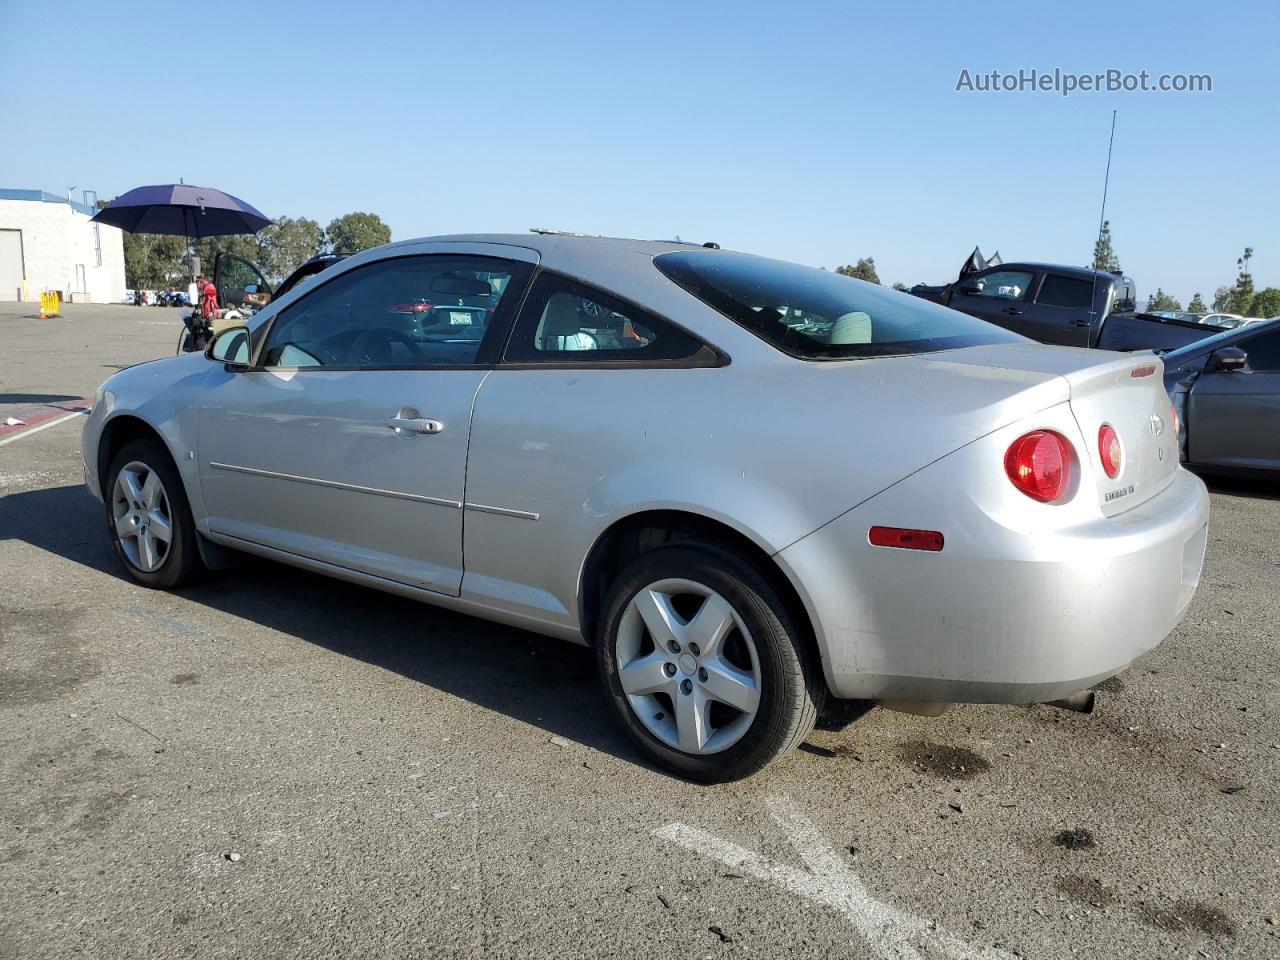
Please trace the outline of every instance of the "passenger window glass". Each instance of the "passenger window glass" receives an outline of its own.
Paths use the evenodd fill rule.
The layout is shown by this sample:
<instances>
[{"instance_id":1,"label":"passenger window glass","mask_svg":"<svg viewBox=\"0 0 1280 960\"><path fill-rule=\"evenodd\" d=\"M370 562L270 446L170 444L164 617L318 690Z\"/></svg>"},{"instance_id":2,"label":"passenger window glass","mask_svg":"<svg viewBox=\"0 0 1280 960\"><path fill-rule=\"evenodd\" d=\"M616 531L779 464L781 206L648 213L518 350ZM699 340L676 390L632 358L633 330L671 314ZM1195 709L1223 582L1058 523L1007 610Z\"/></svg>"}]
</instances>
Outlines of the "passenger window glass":
<instances>
[{"instance_id":1,"label":"passenger window glass","mask_svg":"<svg viewBox=\"0 0 1280 960\"><path fill-rule=\"evenodd\" d=\"M1093 299L1093 285L1091 281L1051 274L1047 274L1044 279L1036 299L1037 304L1052 306L1081 309L1089 309Z\"/></svg>"},{"instance_id":2,"label":"passenger window glass","mask_svg":"<svg viewBox=\"0 0 1280 960\"><path fill-rule=\"evenodd\" d=\"M1255 336L1246 338L1239 344L1247 352L1249 369L1255 372L1280 372L1280 329Z\"/></svg>"},{"instance_id":3,"label":"passenger window glass","mask_svg":"<svg viewBox=\"0 0 1280 960\"><path fill-rule=\"evenodd\" d=\"M459 256L414 256L378 261L345 273L303 296L279 315L269 334L262 362L267 367L411 368L484 362L481 356L499 310L510 310L510 299L522 288L531 268L525 264L487 258Z\"/></svg>"},{"instance_id":4,"label":"passenger window glass","mask_svg":"<svg viewBox=\"0 0 1280 960\"><path fill-rule=\"evenodd\" d=\"M977 279L973 284L978 287L978 296L1006 299L1019 300L1024 298L1032 280L1033 274L1029 272L1017 271L997 271Z\"/></svg>"},{"instance_id":5,"label":"passenger window glass","mask_svg":"<svg viewBox=\"0 0 1280 960\"><path fill-rule=\"evenodd\" d=\"M602 292L551 274L544 274L536 281L505 356L505 360L520 362L572 362L676 360L689 358L705 350L711 360L715 355L694 337L639 309Z\"/></svg>"}]
</instances>

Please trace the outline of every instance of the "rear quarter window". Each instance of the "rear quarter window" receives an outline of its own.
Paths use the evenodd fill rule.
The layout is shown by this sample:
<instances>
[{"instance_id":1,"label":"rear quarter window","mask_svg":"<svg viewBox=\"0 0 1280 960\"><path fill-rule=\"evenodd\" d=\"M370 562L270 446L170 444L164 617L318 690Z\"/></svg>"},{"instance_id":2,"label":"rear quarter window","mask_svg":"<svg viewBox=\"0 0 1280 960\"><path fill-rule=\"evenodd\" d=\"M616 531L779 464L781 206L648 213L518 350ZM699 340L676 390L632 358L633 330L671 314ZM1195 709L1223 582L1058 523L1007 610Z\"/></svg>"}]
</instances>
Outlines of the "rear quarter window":
<instances>
[{"instance_id":1,"label":"rear quarter window","mask_svg":"<svg viewBox=\"0 0 1280 960\"><path fill-rule=\"evenodd\" d=\"M922 353L995 343L1028 342L1026 338L954 310L871 283L792 263L733 252L691 251L658 255L653 261L659 270L677 285L781 351L805 360L833 360Z\"/></svg>"}]
</instances>

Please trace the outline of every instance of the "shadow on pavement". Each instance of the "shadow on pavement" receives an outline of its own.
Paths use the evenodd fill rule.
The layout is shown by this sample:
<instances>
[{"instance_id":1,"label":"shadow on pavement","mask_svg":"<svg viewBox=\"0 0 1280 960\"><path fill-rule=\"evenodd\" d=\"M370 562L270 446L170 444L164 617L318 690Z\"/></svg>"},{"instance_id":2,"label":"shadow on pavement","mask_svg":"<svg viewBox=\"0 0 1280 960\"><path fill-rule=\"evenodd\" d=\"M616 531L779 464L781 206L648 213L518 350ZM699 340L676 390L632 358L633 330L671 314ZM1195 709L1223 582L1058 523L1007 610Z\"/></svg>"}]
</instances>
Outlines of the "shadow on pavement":
<instances>
[{"instance_id":1,"label":"shadow on pavement","mask_svg":"<svg viewBox=\"0 0 1280 960\"><path fill-rule=\"evenodd\" d=\"M1215 474L1197 471L1198 475L1203 479L1211 493L1244 498L1275 500L1280 500L1280 475L1275 479L1251 476L1245 477Z\"/></svg>"},{"instance_id":2,"label":"shadow on pavement","mask_svg":"<svg viewBox=\"0 0 1280 960\"><path fill-rule=\"evenodd\" d=\"M28 405L55 404L83 399L81 397L72 395L48 394L6 393L0 393L0 404Z\"/></svg>"},{"instance_id":3,"label":"shadow on pavement","mask_svg":"<svg viewBox=\"0 0 1280 960\"><path fill-rule=\"evenodd\" d=\"M586 648L248 556L238 568L211 575L206 582L175 592L185 599L379 667L598 750L656 771L634 750L606 703L596 675L593 653ZM15 493L0 499L0 540L16 539L130 583L108 543L101 506L79 485Z\"/></svg>"}]
</instances>

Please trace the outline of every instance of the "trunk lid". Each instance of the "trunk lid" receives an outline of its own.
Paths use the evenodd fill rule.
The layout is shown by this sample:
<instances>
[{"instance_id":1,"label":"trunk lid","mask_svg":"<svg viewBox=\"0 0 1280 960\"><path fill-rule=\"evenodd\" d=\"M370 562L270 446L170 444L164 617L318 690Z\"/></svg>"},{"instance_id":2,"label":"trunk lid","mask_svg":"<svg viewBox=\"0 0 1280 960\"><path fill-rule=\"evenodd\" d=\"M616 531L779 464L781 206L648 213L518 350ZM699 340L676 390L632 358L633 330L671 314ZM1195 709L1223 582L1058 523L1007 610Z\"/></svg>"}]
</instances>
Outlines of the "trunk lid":
<instances>
[{"instance_id":1,"label":"trunk lid","mask_svg":"<svg viewBox=\"0 0 1280 960\"><path fill-rule=\"evenodd\" d=\"M949 363L1018 369L1056 375L1068 382L1070 407L1083 436L1083 449L1079 450L1084 488L1093 491L1104 516L1116 516L1154 496L1170 484L1180 462L1169 397L1164 389L1162 360L1151 354L1116 354L1105 351L1026 344L1009 344L959 350L940 355ZM1105 422L1116 430L1122 447L1121 468L1114 480L1105 475L1098 443L1099 431Z\"/></svg>"},{"instance_id":2,"label":"trunk lid","mask_svg":"<svg viewBox=\"0 0 1280 960\"><path fill-rule=\"evenodd\" d=\"M1065 375L1071 388L1070 406L1083 435L1086 449L1080 452L1084 467L1082 482L1094 486L1102 514L1112 517L1136 506L1165 489L1171 483L1179 463L1177 442L1170 402L1163 383L1163 363L1153 355L1127 356ZM1102 425L1109 424L1118 434L1122 451L1120 469L1115 479L1106 476L1098 441Z\"/></svg>"}]
</instances>

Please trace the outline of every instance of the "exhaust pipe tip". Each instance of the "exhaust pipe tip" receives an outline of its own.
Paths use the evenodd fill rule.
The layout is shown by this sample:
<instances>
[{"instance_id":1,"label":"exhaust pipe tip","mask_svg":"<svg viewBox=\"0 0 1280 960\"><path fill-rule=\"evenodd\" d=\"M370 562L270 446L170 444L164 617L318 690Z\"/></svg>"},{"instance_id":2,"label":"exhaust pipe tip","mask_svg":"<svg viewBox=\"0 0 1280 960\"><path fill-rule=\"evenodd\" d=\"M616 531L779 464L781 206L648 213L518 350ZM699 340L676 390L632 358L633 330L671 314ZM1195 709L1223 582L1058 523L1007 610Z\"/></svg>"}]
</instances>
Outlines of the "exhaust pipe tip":
<instances>
[{"instance_id":1,"label":"exhaust pipe tip","mask_svg":"<svg viewBox=\"0 0 1280 960\"><path fill-rule=\"evenodd\" d=\"M1096 696L1094 690L1085 690L1057 700L1047 702L1047 705L1066 710L1088 714L1094 711Z\"/></svg>"}]
</instances>

